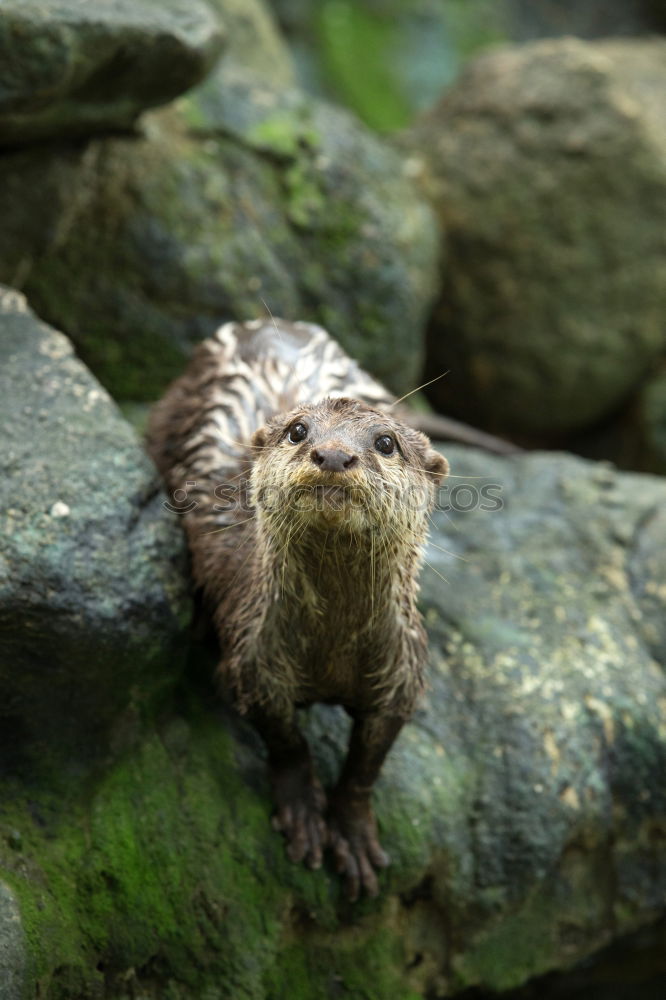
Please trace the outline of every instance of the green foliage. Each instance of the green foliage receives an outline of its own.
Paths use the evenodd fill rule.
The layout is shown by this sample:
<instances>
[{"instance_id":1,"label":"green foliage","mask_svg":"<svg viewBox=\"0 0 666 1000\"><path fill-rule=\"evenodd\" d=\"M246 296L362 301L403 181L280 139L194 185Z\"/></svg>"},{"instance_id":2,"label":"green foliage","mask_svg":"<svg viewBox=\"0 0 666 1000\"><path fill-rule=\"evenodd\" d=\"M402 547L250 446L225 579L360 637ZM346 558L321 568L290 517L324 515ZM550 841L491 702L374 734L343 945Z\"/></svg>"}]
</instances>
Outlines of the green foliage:
<instances>
[{"instance_id":1,"label":"green foliage","mask_svg":"<svg viewBox=\"0 0 666 1000\"><path fill-rule=\"evenodd\" d=\"M475 52L507 37L501 7L493 0L411 0L406 3L375 3L350 0L320 0L310 15L317 57L321 62L323 75L337 98L354 110L365 123L379 131L393 131L407 126L416 113L431 104L456 75L462 63Z\"/></svg>"},{"instance_id":2,"label":"green foliage","mask_svg":"<svg viewBox=\"0 0 666 1000\"><path fill-rule=\"evenodd\" d=\"M344 102L354 109L367 124L381 131L388 131L406 125L410 117L410 110L391 67L391 51L399 40L396 36L397 26L393 21L375 14L350 0L335 0L321 5L318 22L318 33L324 67Z\"/></svg>"}]
</instances>

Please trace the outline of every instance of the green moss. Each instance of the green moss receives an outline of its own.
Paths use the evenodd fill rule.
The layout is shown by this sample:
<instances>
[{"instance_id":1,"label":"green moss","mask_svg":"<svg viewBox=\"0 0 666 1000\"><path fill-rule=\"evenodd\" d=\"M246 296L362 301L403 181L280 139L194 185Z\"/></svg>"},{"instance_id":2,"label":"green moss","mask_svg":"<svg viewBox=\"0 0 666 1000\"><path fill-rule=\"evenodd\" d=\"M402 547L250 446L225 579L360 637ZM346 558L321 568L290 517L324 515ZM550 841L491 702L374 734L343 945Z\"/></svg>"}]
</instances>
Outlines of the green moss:
<instances>
[{"instance_id":1,"label":"green moss","mask_svg":"<svg viewBox=\"0 0 666 1000\"><path fill-rule=\"evenodd\" d=\"M29 983L50 1000L83 1000L104 994L117 1000L133 995L176 1000L285 997L328 998L341 988L361 1000L391 1000L413 996L402 978L405 965L401 938L386 921L387 896L350 905L342 900L341 881L328 871L312 873L287 861L280 838L270 832L265 775L244 775L236 757L238 745L213 715L196 704L186 715L147 735L100 778L73 781L52 792L31 791L30 799L16 788L3 787L0 814L0 870L19 897L30 953Z\"/></svg>"},{"instance_id":2,"label":"green moss","mask_svg":"<svg viewBox=\"0 0 666 1000\"><path fill-rule=\"evenodd\" d=\"M322 144L319 134L312 124L307 104L301 112L283 109L263 119L247 131L243 138L253 147L289 158L297 158L306 149L315 150Z\"/></svg>"},{"instance_id":3,"label":"green moss","mask_svg":"<svg viewBox=\"0 0 666 1000\"><path fill-rule=\"evenodd\" d=\"M314 171L310 165L297 161L286 170L284 176L284 181L286 196L286 209L288 217L294 225L305 228L316 224L324 212L326 201L325 195Z\"/></svg>"},{"instance_id":4,"label":"green moss","mask_svg":"<svg viewBox=\"0 0 666 1000\"><path fill-rule=\"evenodd\" d=\"M402 943L393 930L386 928L374 933L365 940L357 932L353 937L353 945L348 948L337 949L330 956L330 960L337 958L338 975L350 996L357 997L361 1000L394 1000L401 997L405 1000L414 995L407 989L402 973L405 964Z\"/></svg>"},{"instance_id":5,"label":"green moss","mask_svg":"<svg viewBox=\"0 0 666 1000\"><path fill-rule=\"evenodd\" d=\"M282 950L264 978L265 1000L281 1000L285 997L295 1000L327 1000L339 996L348 996L358 1000L417 1000L417 995L409 987L402 972L405 965L402 944L397 934L391 929L370 932L361 922L351 928L323 938L316 933L308 934L307 928L300 928L305 939L290 944Z\"/></svg>"},{"instance_id":6,"label":"green moss","mask_svg":"<svg viewBox=\"0 0 666 1000\"><path fill-rule=\"evenodd\" d=\"M69 823L53 822L52 815L55 805L45 794L38 803L34 798L18 797L16 789L2 788L2 808L0 812L0 865L2 876L14 889L19 900L29 955L28 977L31 982L46 988L53 977L60 980L60 985L54 994L62 993L68 981L80 980L80 971L89 969L91 983L95 978L93 957L80 933L76 903L76 869L83 850L83 833L77 822L80 818L80 812L74 803L69 803ZM10 852L5 849L6 831L11 828L21 833L21 851Z\"/></svg>"},{"instance_id":7,"label":"green moss","mask_svg":"<svg viewBox=\"0 0 666 1000\"><path fill-rule=\"evenodd\" d=\"M482 983L485 987L499 991L511 989L520 985L533 976L547 971L554 958L553 922L555 915L541 899L537 898L512 917L503 917L502 922L481 936L474 945L454 962L456 975L460 987Z\"/></svg>"},{"instance_id":8,"label":"green moss","mask_svg":"<svg viewBox=\"0 0 666 1000\"><path fill-rule=\"evenodd\" d=\"M45 795L2 810L2 833L12 828L21 831L22 853L5 849L6 836L0 837L0 867L19 897L31 955L30 981L46 990L53 984L53 995L80 999L93 993L103 966L106 985L120 982L131 968L136 979L181 984L197 997L206 984L222 979L232 990L224 996L261 996L260 981L277 939L282 891L267 875L274 859L253 854L265 841L267 809L237 776L231 762L229 738L209 721L191 741L185 754L174 760L157 734L147 737L135 753L126 756L92 789L80 788L67 804L59 803L58 814L64 818L50 821L56 805ZM15 792L2 800L16 800Z\"/></svg>"}]
</instances>

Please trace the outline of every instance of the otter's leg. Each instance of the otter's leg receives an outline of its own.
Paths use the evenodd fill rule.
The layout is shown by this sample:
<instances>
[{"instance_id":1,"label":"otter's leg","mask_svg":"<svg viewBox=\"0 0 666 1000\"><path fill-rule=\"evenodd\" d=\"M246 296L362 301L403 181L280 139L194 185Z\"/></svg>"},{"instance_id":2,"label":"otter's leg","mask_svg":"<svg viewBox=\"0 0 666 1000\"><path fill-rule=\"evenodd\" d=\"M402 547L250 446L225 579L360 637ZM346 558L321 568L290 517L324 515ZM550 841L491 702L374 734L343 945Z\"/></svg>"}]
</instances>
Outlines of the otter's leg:
<instances>
[{"instance_id":1,"label":"otter's leg","mask_svg":"<svg viewBox=\"0 0 666 1000\"><path fill-rule=\"evenodd\" d=\"M310 868L315 869L321 867L323 850L327 840L327 830L324 818L326 799L323 789L315 774L308 744L298 727L294 712L287 718L273 714L263 708L254 708L248 714L249 721L254 725L267 747L269 775L277 809L273 819L273 827L282 832L287 840L287 854L291 861L298 862L305 860Z\"/></svg>"},{"instance_id":2,"label":"otter's leg","mask_svg":"<svg viewBox=\"0 0 666 1000\"><path fill-rule=\"evenodd\" d=\"M390 861L379 842L376 822L371 802L372 788L387 754L405 721L403 717L374 713L355 717L348 753L337 784L330 797L328 820L329 840L335 854L337 870L345 876L345 886L348 897L353 901L357 899L361 888L371 896L376 896L379 890L375 869L385 868Z\"/></svg>"}]
</instances>

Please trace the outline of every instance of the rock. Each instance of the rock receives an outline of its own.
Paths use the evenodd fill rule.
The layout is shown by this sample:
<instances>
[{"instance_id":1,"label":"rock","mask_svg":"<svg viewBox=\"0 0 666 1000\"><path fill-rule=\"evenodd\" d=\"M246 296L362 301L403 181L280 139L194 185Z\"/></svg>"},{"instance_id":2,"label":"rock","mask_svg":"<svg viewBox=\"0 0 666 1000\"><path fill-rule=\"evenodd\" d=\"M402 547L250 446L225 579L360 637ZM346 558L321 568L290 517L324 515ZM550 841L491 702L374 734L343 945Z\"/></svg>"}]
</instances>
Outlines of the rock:
<instances>
[{"instance_id":1,"label":"rock","mask_svg":"<svg viewBox=\"0 0 666 1000\"><path fill-rule=\"evenodd\" d=\"M509 460L453 447L446 450L455 476L443 494L423 577L422 601L431 639L431 689L424 707L401 735L387 763L375 794L383 839L393 858L378 900L350 906L341 899L339 879L330 867L315 873L287 862L280 837L271 830L267 782L256 736L190 685L182 689L174 715L144 720L140 738L91 785L72 780L54 809L51 792L31 789L30 797L0 778L0 873L13 883L30 927L31 962L41 969L41 986L68 1000L88 995L201 997L366 996L371 1000L427 996L450 997L473 988L502 992L548 971L569 969L621 936L656 924L666 901L666 519L666 483L561 455L531 455ZM338 768L347 726L340 710L320 707L308 721L320 772L329 782ZM20 848L8 844L12 830L21 833Z\"/></svg>"},{"instance_id":2,"label":"rock","mask_svg":"<svg viewBox=\"0 0 666 1000\"><path fill-rule=\"evenodd\" d=\"M666 830L666 792L659 777L666 765L666 636L663 625L666 602L666 486L660 479L623 474L564 456L534 455L510 463L450 448L453 472L483 478L467 480L468 493L454 491L465 479L451 481L452 527L442 520L434 542L453 554L434 549L427 556L435 569L454 584L448 587L427 573L422 594L435 651L432 707L423 721L450 761L437 827L443 867L435 869L431 897L445 902L448 922L464 945L451 956L454 983L503 991L547 970L565 969L616 937L656 920L666 899L666 858L662 831ZM502 510L482 509L490 483L503 504ZM437 772L421 770L424 787L431 788ZM462 512L474 500L473 512Z\"/></svg>"},{"instance_id":3,"label":"rock","mask_svg":"<svg viewBox=\"0 0 666 1000\"><path fill-rule=\"evenodd\" d=\"M663 919L656 924L614 942L592 958L565 972L536 978L525 986L501 994L503 1000L637 1000L661 1000L666 990L666 973L664 962L666 951L666 923ZM497 994L475 991L473 1000L497 1000Z\"/></svg>"},{"instance_id":4,"label":"rock","mask_svg":"<svg viewBox=\"0 0 666 1000\"><path fill-rule=\"evenodd\" d=\"M652 33L664 26L664 20L657 10L664 0L633 0L629 3L624 0L584 0L573 3L569 0L499 0L509 23L511 38L517 41L532 40L536 38L572 35L589 39L616 36L633 37Z\"/></svg>"},{"instance_id":5,"label":"rock","mask_svg":"<svg viewBox=\"0 0 666 1000\"><path fill-rule=\"evenodd\" d=\"M204 0L96 0L95 4L84 0L4 0L0 9L0 145L14 145L51 136L74 135L128 128L143 109L166 103L201 80L220 53L223 36L218 20Z\"/></svg>"},{"instance_id":6,"label":"rock","mask_svg":"<svg viewBox=\"0 0 666 1000\"><path fill-rule=\"evenodd\" d=\"M666 366L663 362L621 408L615 411L603 423L595 425L579 434L569 437L567 443L572 451L587 458L609 460L622 469L628 469L662 475L666 474Z\"/></svg>"},{"instance_id":7,"label":"rock","mask_svg":"<svg viewBox=\"0 0 666 1000\"><path fill-rule=\"evenodd\" d=\"M666 474L666 366L662 366L661 370L654 375L643 388L639 394L639 412L644 435L645 447L648 456L647 462L657 473Z\"/></svg>"},{"instance_id":8,"label":"rock","mask_svg":"<svg viewBox=\"0 0 666 1000\"><path fill-rule=\"evenodd\" d=\"M663 0L646 0L648 11L655 29L662 32L666 30L666 2Z\"/></svg>"},{"instance_id":9,"label":"rock","mask_svg":"<svg viewBox=\"0 0 666 1000\"><path fill-rule=\"evenodd\" d=\"M23 996L23 989L25 970L25 947L20 917L15 897L9 888L0 881L0 996L5 1000L20 1000Z\"/></svg>"},{"instance_id":10,"label":"rock","mask_svg":"<svg viewBox=\"0 0 666 1000\"><path fill-rule=\"evenodd\" d=\"M136 724L136 719L172 687L182 666L183 634L188 611L181 535L172 515L162 508L153 470L134 435L106 393L74 355L67 338L38 322L20 295L3 287L0 292L0 424L3 446L3 472L0 493L0 773L11 773L28 759L35 774L49 769L64 758L84 765L107 751L111 741L120 746Z\"/></svg>"},{"instance_id":11,"label":"rock","mask_svg":"<svg viewBox=\"0 0 666 1000\"><path fill-rule=\"evenodd\" d=\"M43 318L66 331L95 375L118 399L154 399L170 379L180 372L193 343L230 318L246 320L271 311L286 318L307 318L324 324L367 367L402 394L418 385L426 314L435 294L437 241L434 217L405 174L402 158L344 112L310 100L298 92L278 92L255 79L230 72L220 90L207 87L174 110L149 116L144 137L109 137L74 146L49 145L0 157L0 279L22 286Z\"/></svg>"},{"instance_id":12,"label":"rock","mask_svg":"<svg viewBox=\"0 0 666 1000\"><path fill-rule=\"evenodd\" d=\"M225 28L228 40L223 55L209 77L201 86L214 89L222 85L226 72L242 71L266 82L276 89L295 86L296 79L290 53L280 33L269 6L261 0L207 0L218 13Z\"/></svg>"},{"instance_id":13,"label":"rock","mask_svg":"<svg viewBox=\"0 0 666 1000\"><path fill-rule=\"evenodd\" d=\"M445 261L442 296L431 325L427 374L432 377L449 368L452 374L432 387L432 397L446 411L497 431L539 440L587 427L620 405L666 348L662 318L666 304L666 167L663 92L666 81L666 41L584 43L570 38L493 52L473 62L438 107L417 126L408 140L424 167L424 181L434 200L444 233Z\"/></svg>"}]
</instances>

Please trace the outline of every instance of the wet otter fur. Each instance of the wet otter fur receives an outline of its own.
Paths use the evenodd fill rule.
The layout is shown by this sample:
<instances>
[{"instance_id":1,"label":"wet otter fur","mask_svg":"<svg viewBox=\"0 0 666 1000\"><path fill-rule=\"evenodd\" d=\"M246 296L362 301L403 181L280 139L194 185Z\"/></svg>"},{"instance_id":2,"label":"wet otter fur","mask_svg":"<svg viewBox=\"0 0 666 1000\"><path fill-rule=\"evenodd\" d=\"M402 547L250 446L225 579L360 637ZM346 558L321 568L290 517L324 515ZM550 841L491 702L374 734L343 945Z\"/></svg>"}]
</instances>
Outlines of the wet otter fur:
<instances>
[{"instance_id":1,"label":"wet otter fur","mask_svg":"<svg viewBox=\"0 0 666 1000\"><path fill-rule=\"evenodd\" d=\"M377 871L389 862L379 843L370 794L385 757L422 691L427 640L416 604L418 570L437 484L448 471L446 460L430 447L427 437L392 416L390 395L340 350L323 329L307 323L260 322L226 325L198 347L189 367L154 408L148 432L149 449L181 511L191 553L194 578L212 614L222 650L218 673L238 708L255 726L265 742L276 805L274 824L286 836L289 857L319 868L325 846L331 847L349 897L378 893ZM319 701L342 704L354 720L349 750L335 788L326 796L315 774L309 748L296 722L296 709Z\"/></svg>"}]
</instances>

